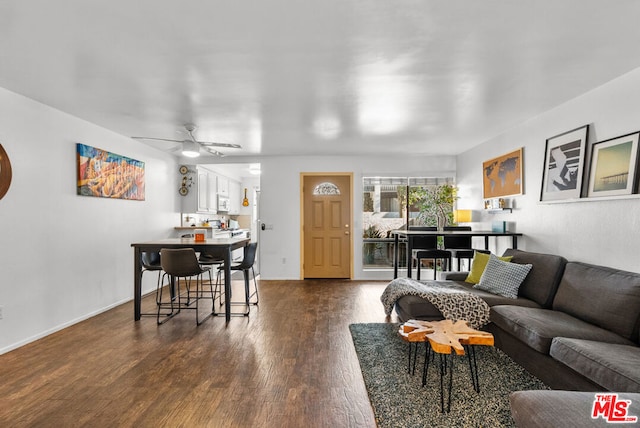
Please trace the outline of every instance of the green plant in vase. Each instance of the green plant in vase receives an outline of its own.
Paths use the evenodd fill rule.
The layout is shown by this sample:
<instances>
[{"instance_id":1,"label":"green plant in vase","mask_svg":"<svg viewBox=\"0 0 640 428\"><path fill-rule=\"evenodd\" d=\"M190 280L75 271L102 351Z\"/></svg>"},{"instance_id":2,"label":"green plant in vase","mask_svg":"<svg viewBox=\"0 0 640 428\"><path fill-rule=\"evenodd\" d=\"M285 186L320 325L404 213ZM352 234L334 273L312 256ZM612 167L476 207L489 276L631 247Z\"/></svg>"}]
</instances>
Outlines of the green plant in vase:
<instances>
[{"instance_id":1,"label":"green plant in vase","mask_svg":"<svg viewBox=\"0 0 640 428\"><path fill-rule=\"evenodd\" d=\"M446 226L453 223L453 209L455 202L458 198L457 194L458 190L456 186L449 184L427 187L413 188L409 198L409 202L418 206L419 210L418 219L420 223L429 226L436 226L440 231Z\"/></svg>"}]
</instances>

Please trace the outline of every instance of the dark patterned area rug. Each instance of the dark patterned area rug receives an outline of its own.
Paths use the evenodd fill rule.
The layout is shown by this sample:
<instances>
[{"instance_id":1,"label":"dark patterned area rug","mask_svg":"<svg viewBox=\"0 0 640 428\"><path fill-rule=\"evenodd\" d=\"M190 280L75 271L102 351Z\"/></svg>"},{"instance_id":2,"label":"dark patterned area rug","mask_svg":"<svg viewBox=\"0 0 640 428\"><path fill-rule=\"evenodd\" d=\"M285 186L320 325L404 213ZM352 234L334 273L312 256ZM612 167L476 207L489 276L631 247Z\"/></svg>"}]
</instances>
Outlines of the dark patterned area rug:
<instances>
[{"instance_id":1,"label":"dark patterned area rug","mask_svg":"<svg viewBox=\"0 0 640 428\"><path fill-rule=\"evenodd\" d=\"M476 393L472 386L467 356L454 356L454 365L451 409L449 413L440 413L440 381L437 363L430 365L426 387L422 387L422 369L424 358L424 344L419 346L415 375L408 374L408 344L397 335L399 324L372 324L350 324L350 329L368 393L379 427L407 428L412 427L503 427L514 426L511 416L508 396L510 392L518 390L549 389L546 385L519 366L509 357L495 347L477 346L476 351L480 384L480 393Z\"/></svg>"}]
</instances>

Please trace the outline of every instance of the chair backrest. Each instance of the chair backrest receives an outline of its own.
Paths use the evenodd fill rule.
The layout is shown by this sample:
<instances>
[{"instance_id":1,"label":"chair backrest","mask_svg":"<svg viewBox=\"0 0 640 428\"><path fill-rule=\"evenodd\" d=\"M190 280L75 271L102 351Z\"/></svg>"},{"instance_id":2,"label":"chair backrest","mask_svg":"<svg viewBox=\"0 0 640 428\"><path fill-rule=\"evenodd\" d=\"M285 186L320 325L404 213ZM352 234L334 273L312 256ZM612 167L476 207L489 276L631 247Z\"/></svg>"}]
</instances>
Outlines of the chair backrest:
<instances>
[{"instance_id":1,"label":"chair backrest","mask_svg":"<svg viewBox=\"0 0 640 428\"><path fill-rule=\"evenodd\" d=\"M169 249L163 248L160 252L160 256L162 268L167 274L174 276L190 276L199 274L203 271L200 266L194 248Z\"/></svg>"},{"instance_id":2,"label":"chair backrest","mask_svg":"<svg viewBox=\"0 0 640 428\"><path fill-rule=\"evenodd\" d=\"M144 269L151 270L161 270L160 252L142 252L141 257L141 263Z\"/></svg>"},{"instance_id":3,"label":"chair backrest","mask_svg":"<svg viewBox=\"0 0 640 428\"><path fill-rule=\"evenodd\" d=\"M472 236L450 236L444 235L444 248L459 249L472 249ZM448 226L443 228L446 231L470 231L473 229L469 226Z\"/></svg>"},{"instance_id":4,"label":"chair backrest","mask_svg":"<svg viewBox=\"0 0 640 428\"><path fill-rule=\"evenodd\" d=\"M409 239L411 240L413 249L434 249L438 248L437 241L437 236L413 236L409 235ZM424 226L409 226L409 231L436 231L438 227Z\"/></svg>"},{"instance_id":5,"label":"chair backrest","mask_svg":"<svg viewBox=\"0 0 640 428\"><path fill-rule=\"evenodd\" d=\"M257 253L257 248L258 242L253 242L245 247L244 252L244 257L241 263L237 267L237 269L250 269L253 265L255 261L256 251Z\"/></svg>"}]
</instances>

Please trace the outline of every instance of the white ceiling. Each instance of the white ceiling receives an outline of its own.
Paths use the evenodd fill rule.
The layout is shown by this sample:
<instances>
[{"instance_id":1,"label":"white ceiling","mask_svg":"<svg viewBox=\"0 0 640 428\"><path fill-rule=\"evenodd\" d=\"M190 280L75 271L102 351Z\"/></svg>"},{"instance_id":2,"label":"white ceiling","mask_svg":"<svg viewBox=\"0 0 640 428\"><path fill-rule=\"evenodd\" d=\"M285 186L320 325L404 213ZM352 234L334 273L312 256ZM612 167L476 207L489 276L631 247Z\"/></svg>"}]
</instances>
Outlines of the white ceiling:
<instances>
[{"instance_id":1,"label":"white ceiling","mask_svg":"<svg viewBox=\"0 0 640 428\"><path fill-rule=\"evenodd\" d=\"M529 118L550 109L640 66L640 3L636 0L315 0L90 0L1 0L0 5L0 86L127 136L145 136L182 139L181 126L189 121L198 125L197 139L240 144L244 148L220 150L232 156L305 155L370 154L458 154ZM171 149L173 145L156 143L157 148Z\"/></svg>"}]
</instances>

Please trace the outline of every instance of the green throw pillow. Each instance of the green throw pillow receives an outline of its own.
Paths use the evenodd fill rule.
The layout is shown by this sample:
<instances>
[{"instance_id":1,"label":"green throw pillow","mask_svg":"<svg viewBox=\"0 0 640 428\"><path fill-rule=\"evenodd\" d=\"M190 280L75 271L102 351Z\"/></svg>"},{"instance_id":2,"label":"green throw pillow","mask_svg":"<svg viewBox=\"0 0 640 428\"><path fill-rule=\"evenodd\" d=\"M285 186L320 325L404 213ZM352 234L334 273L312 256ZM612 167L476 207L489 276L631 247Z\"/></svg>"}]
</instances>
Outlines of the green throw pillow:
<instances>
[{"instance_id":1,"label":"green throw pillow","mask_svg":"<svg viewBox=\"0 0 640 428\"><path fill-rule=\"evenodd\" d=\"M465 281L472 284L476 284L480 282L480 279L483 273L490 258L490 254L483 253L475 251L472 263L471 269ZM501 260L506 262L510 262L513 256L506 256L502 257L497 257Z\"/></svg>"}]
</instances>

